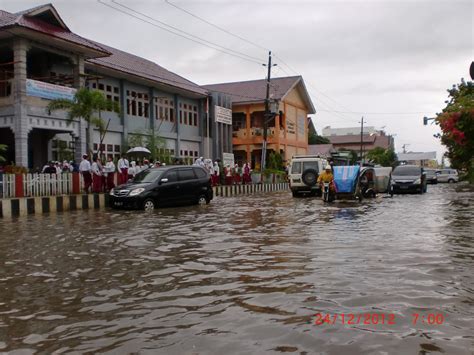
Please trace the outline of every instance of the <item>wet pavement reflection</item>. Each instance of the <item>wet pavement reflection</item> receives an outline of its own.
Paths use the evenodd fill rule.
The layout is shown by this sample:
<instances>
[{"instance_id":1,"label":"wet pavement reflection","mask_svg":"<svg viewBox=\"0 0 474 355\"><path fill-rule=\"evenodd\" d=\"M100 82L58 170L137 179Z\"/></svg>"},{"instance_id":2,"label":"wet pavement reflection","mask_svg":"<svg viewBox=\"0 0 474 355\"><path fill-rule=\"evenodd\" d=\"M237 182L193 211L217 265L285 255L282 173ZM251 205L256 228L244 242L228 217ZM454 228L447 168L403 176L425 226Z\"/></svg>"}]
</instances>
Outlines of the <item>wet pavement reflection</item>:
<instances>
[{"instance_id":1,"label":"wet pavement reflection","mask_svg":"<svg viewBox=\"0 0 474 355\"><path fill-rule=\"evenodd\" d=\"M474 347L474 229L472 216L474 211L474 188L460 184L429 186L428 194L379 198L361 203L333 203L325 206L318 198L292 198L289 192L214 199L210 205L159 209L150 214L134 211L80 211L0 221L0 351L15 354L52 353L235 354L285 353L308 354L425 354L435 352L450 354L471 354ZM334 315L394 314L394 324L314 324L316 313ZM442 324L427 324L428 314L443 314ZM419 314L418 323L413 325L413 314Z\"/></svg>"}]
</instances>

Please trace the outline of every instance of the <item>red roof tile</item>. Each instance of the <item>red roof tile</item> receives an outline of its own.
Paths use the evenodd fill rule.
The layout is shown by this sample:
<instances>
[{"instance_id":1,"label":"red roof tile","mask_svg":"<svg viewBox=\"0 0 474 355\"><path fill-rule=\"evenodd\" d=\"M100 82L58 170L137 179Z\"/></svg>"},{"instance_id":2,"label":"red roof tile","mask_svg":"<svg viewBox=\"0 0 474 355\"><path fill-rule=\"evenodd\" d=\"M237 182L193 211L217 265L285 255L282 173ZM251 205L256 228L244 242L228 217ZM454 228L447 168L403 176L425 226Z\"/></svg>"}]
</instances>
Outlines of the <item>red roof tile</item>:
<instances>
[{"instance_id":1,"label":"red roof tile","mask_svg":"<svg viewBox=\"0 0 474 355\"><path fill-rule=\"evenodd\" d=\"M222 92L231 96L233 103L262 102L266 96L266 87L267 79L262 79L260 80L256 80L235 82L204 85L204 87L212 91ZM293 76L291 77L271 78L270 95L271 99L281 100L289 90L301 80L301 76Z\"/></svg>"},{"instance_id":2,"label":"red roof tile","mask_svg":"<svg viewBox=\"0 0 474 355\"><path fill-rule=\"evenodd\" d=\"M102 47L93 42L75 34L75 33L61 27L54 26L48 23L27 15L28 11L25 11L18 14L12 14L5 11L0 11L0 29L8 28L18 26L39 32L73 43L93 49L106 55L107 53Z\"/></svg>"},{"instance_id":3,"label":"red roof tile","mask_svg":"<svg viewBox=\"0 0 474 355\"><path fill-rule=\"evenodd\" d=\"M99 44L112 54L106 57L91 59L87 60L87 62L134 75L150 80L166 84L202 95L207 95L207 90L197 84L190 81L176 74L171 72L155 63L151 61L117 49L101 44Z\"/></svg>"}]
</instances>

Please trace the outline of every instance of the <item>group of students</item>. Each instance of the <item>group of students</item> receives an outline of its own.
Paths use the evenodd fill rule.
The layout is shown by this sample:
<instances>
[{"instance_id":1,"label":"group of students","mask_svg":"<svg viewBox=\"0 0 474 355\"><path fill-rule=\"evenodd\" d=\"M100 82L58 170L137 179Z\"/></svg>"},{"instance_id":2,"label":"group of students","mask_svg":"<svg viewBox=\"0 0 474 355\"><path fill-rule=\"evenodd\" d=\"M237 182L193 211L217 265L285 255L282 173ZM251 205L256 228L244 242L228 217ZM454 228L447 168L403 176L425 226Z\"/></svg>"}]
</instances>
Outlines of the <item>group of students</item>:
<instances>
[{"instance_id":1,"label":"group of students","mask_svg":"<svg viewBox=\"0 0 474 355\"><path fill-rule=\"evenodd\" d=\"M201 166L207 170L211 177L212 185L216 186L220 184L230 185L239 184L247 184L251 183L251 178L250 174L251 170L249 163L245 163L242 168L236 163L233 167L228 163L225 167L217 161L213 163L211 159L203 159L203 157L195 159L194 165Z\"/></svg>"},{"instance_id":2,"label":"group of students","mask_svg":"<svg viewBox=\"0 0 474 355\"><path fill-rule=\"evenodd\" d=\"M151 166L148 160L144 160L137 165L135 161L129 162L124 154L117 162L117 168L112 157L108 158L105 164L101 159L94 155L91 163L87 154L84 154L81 162L79 166L79 171L83 177L84 185L84 190L87 194L91 190L95 193L107 192L114 188L115 186L114 178L115 172L118 172L118 184L120 185L125 183L141 171L150 168ZM158 160L154 166L161 166L162 164Z\"/></svg>"},{"instance_id":3,"label":"group of students","mask_svg":"<svg viewBox=\"0 0 474 355\"><path fill-rule=\"evenodd\" d=\"M41 173L46 174L58 174L70 172L77 172L77 165L72 161L69 162L65 159L62 163L58 161L51 161L43 166L41 170Z\"/></svg>"},{"instance_id":4,"label":"group of students","mask_svg":"<svg viewBox=\"0 0 474 355\"><path fill-rule=\"evenodd\" d=\"M111 157L107 158L107 163L104 165L102 161L96 156L94 156L91 163L87 154L84 154L81 162L79 165L79 171L83 177L84 185L84 190L87 194L92 187L92 192L97 193L108 191L114 187L115 187L114 181L115 165Z\"/></svg>"},{"instance_id":5,"label":"group of students","mask_svg":"<svg viewBox=\"0 0 474 355\"><path fill-rule=\"evenodd\" d=\"M125 155L119 159L116 166L112 158L108 158L105 164L98 156L94 155L91 162L88 155L84 154L78 169L83 177L84 185L84 191L87 193L92 192L96 193L107 192L115 187L114 176L116 171L118 174L117 184L120 185L125 183L141 171L153 167L158 167L164 165L157 160L153 165L146 159L138 163L134 161L129 162ZM237 163L232 167L229 163L224 167L219 161L214 162L210 159L204 159L201 157L196 159L194 164L202 167L207 170L211 177L212 185L215 186L222 184L228 185L241 184L247 184L251 183L251 171L250 164L246 162L242 168Z\"/></svg>"}]
</instances>

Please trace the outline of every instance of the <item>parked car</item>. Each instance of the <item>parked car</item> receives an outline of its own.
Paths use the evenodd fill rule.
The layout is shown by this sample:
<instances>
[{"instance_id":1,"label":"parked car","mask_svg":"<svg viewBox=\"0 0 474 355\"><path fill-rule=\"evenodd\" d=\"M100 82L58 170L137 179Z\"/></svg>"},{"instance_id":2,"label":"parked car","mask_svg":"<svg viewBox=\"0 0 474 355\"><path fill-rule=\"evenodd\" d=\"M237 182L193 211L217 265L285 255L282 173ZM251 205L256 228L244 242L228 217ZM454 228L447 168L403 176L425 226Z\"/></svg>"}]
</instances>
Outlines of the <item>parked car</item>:
<instances>
[{"instance_id":1,"label":"parked car","mask_svg":"<svg viewBox=\"0 0 474 355\"><path fill-rule=\"evenodd\" d=\"M426 174L422 167L411 165L402 165L395 168L392 173L391 180L390 194L398 193L417 192L421 194L427 191L427 187Z\"/></svg>"},{"instance_id":2,"label":"parked car","mask_svg":"<svg viewBox=\"0 0 474 355\"><path fill-rule=\"evenodd\" d=\"M291 161L290 168L288 173L289 185L293 195L293 197L297 197L298 195L307 193L313 196L317 195L321 196L321 187L316 183L320 172L322 172L328 163L327 160L318 156L310 155L302 155L300 156L294 156Z\"/></svg>"},{"instance_id":3,"label":"parked car","mask_svg":"<svg viewBox=\"0 0 474 355\"><path fill-rule=\"evenodd\" d=\"M428 184L437 184L438 182L436 171L437 170L431 169L424 169L424 170L426 174L426 179Z\"/></svg>"},{"instance_id":4,"label":"parked car","mask_svg":"<svg viewBox=\"0 0 474 355\"><path fill-rule=\"evenodd\" d=\"M447 183L452 183L459 182L459 178L458 173L456 169L443 169L436 171L437 179L438 182Z\"/></svg>"},{"instance_id":5,"label":"parked car","mask_svg":"<svg viewBox=\"0 0 474 355\"><path fill-rule=\"evenodd\" d=\"M197 166L165 166L157 168L151 168L137 174L132 181L114 188L110 192L110 206L114 208L127 208L152 210L158 206L174 204L188 204L192 203L207 204L213 199L213 193L210 176L204 168Z\"/></svg>"}]
</instances>

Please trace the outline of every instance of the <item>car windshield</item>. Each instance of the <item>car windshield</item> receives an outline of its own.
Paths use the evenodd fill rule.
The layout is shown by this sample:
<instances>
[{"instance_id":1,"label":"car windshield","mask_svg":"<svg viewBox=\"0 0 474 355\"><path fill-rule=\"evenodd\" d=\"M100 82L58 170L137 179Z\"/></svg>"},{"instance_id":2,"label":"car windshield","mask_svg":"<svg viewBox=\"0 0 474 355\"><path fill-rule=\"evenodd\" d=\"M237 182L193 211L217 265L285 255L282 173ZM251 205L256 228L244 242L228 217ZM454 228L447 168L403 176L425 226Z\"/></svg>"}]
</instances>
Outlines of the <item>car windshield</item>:
<instances>
[{"instance_id":1,"label":"car windshield","mask_svg":"<svg viewBox=\"0 0 474 355\"><path fill-rule=\"evenodd\" d=\"M163 172L163 170L159 169L148 169L139 173L134 177L133 182L136 183L150 183L156 181Z\"/></svg>"},{"instance_id":2,"label":"car windshield","mask_svg":"<svg viewBox=\"0 0 474 355\"><path fill-rule=\"evenodd\" d=\"M400 167L395 168L393 175L398 176L416 176L421 174L421 169L418 167L398 166Z\"/></svg>"}]
</instances>

